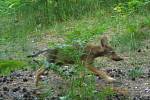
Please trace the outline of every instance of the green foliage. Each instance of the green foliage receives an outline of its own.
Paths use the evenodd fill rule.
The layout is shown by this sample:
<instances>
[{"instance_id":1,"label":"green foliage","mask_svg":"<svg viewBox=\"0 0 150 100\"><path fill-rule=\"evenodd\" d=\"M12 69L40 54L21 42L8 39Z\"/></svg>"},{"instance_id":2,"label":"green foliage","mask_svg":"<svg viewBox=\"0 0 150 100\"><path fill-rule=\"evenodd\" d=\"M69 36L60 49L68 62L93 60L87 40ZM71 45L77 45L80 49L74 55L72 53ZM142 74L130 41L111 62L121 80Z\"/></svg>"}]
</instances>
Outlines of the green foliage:
<instances>
[{"instance_id":1,"label":"green foliage","mask_svg":"<svg viewBox=\"0 0 150 100\"><path fill-rule=\"evenodd\" d=\"M145 73L143 73L143 69L139 67L136 67L128 71L128 76L131 78L136 78L141 76Z\"/></svg>"},{"instance_id":2,"label":"green foliage","mask_svg":"<svg viewBox=\"0 0 150 100\"><path fill-rule=\"evenodd\" d=\"M145 17L143 17L143 21L142 22L138 19L141 17L137 16L129 16L127 17L127 16L123 18L122 16L121 19L118 20L122 22L121 23L119 27L123 27L124 29L125 30L118 29L122 31L121 32L114 36L112 40L111 41L112 44L118 47L120 47L121 50L134 50L138 48L139 48L139 46L143 43L140 41L148 39L149 36L150 38L150 25L149 27L150 23L149 18ZM128 19L130 21L125 21Z\"/></svg>"},{"instance_id":3,"label":"green foliage","mask_svg":"<svg viewBox=\"0 0 150 100\"><path fill-rule=\"evenodd\" d=\"M97 91L96 88L95 83L96 85L94 78L94 76L90 76L86 77L85 79L85 77L73 80L72 81L71 79L72 83L71 89L70 89L67 97L69 98L65 100L77 100L75 99L82 100L86 99L90 100L94 100L98 99L100 100L104 100L109 96L113 96L114 94L113 90L109 87L101 88L101 91Z\"/></svg>"},{"instance_id":4,"label":"green foliage","mask_svg":"<svg viewBox=\"0 0 150 100\"><path fill-rule=\"evenodd\" d=\"M61 0L55 1L57 0L52 0L52 11L55 17L53 17L57 20L61 20L59 21L66 20L72 18L78 19L79 18L83 15L87 14L88 13L93 13L92 9L93 10L97 10L96 9L100 8L100 3L102 3L98 0Z\"/></svg>"},{"instance_id":5,"label":"green foliage","mask_svg":"<svg viewBox=\"0 0 150 100\"><path fill-rule=\"evenodd\" d=\"M99 26L98 24L96 27L88 28L81 28L84 26L77 27L76 29L69 33L66 41L67 43L76 44L76 43L78 44L81 43L79 44L84 45L91 40L97 35L103 34L103 33L107 26L103 25Z\"/></svg>"},{"instance_id":6,"label":"green foliage","mask_svg":"<svg viewBox=\"0 0 150 100\"><path fill-rule=\"evenodd\" d=\"M115 39L113 40L117 43L119 44L117 45L122 45L130 49L130 50L135 49L136 49L137 45L138 45L136 41L137 41L139 33L137 33L135 29L137 28L132 28L135 26L131 27L127 27L130 29L126 30L130 32L124 33L116 37L114 37ZM125 49L124 47L123 49Z\"/></svg>"},{"instance_id":7,"label":"green foliage","mask_svg":"<svg viewBox=\"0 0 150 100\"><path fill-rule=\"evenodd\" d=\"M114 7L114 11L120 14L133 14L135 12L145 10L141 8L145 8L143 7L150 4L149 0L129 0L129 1L121 3L119 3Z\"/></svg>"},{"instance_id":8,"label":"green foliage","mask_svg":"<svg viewBox=\"0 0 150 100\"><path fill-rule=\"evenodd\" d=\"M79 100L90 99L94 99L96 97L94 92L95 90L95 81L93 76L89 76L89 77L84 78L86 77L78 77L77 79L77 76L75 80L75 78L71 78L71 84L72 82L71 86L70 90L69 88L68 99L66 100L70 99L68 100L74 100L78 99Z\"/></svg>"},{"instance_id":9,"label":"green foliage","mask_svg":"<svg viewBox=\"0 0 150 100\"><path fill-rule=\"evenodd\" d=\"M44 27L48 26L49 23L53 23L56 21L60 21L67 20L73 18L77 19L84 15L88 13L93 13L93 10L99 9L101 1L97 0L60 0L23 0L5 0L0 2L0 5L2 5L0 10L2 14L11 15L11 16L15 21L16 22L20 24L23 22L26 28L27 26L38 27Z\"/></svg>"},{"instance_id":10,"label":"green foliage","mask_svg":"<svg viewBox=\"0 0 150 100\"><path fill-rule=\"evenodd\" d=\"M18 69L25 68L23 67L27 66L27 62L26 64L24 61L10 60L0 60L0 75L5 75L10 74L10 72Z\"/></svg>"},{"instance_id":11,"label":"green foliage","mask_svg":"<svg viewBox=\"0 0 150 100\"><path fill-rule=\"evenodd\" d=\"M99 96L100 100L105 100L109 95L110 97L114 95L114 91L109 87L104 88L100 93Z\"/></svg>"},{"instance_id":12,"label":"green foliage","mask_svg":"<svg viewBox=\"0 0 150 100\"><path fill-rule=\"evenodd\" d=\"M28 49L31 50L30 45L31 43L29 39L30 35L33 35L34 39L39 36L44 35L40 33L45 33L45 28L55 33L59 33L62 35L66 35L65 43L58 45L54 43L57 42L53 40L54 44L50 43L50 47L62 46L61 54L64 55L61 59L63 59L67 57L73 59L77 64L77 66L73 66L73 69L68 67L65 73L63 68L55 65L51 66L52 69L63 76L67 76L69 71L67 70L71 69L76 74L72 74L72 77L69 77L71 83L71 87L65 95L59 99L67 100L76 99L82 100L89 99L91 100L99 98L102 100L108 96L112 96L114 94L109 87L104 89L100 92L95 91L96 89L94 77L95 76L89 75L88 78L78 76L81 72L87 73L84 68L80 61L80 57L83 53L82 51L84 46L90 41L94 40L97 35L101 35L104 32L108 30L108 35L114 35L112 40L112 44L119 48L123 50L131 50L137 48L141 42L150 36L149 30L150 24L148 6L150 4L149 0L86 0L0 0L0 32L1 36L0 39L0 43L5 47L10 47L1 51L0 52L0 57L4 58L9 58L10 55L17 55L18 58L23 57L22 52L24 54L28 53L29 55ZM26 67L26 63L24 61L10 60L0 60L0 75L4 75L9 73L11 71ZM139 77L142 73L141 69L135 68L128 73L129 77ZM41 96L42 98L51 96L51 88L46 89ZM79 46L82 47L77 50L67 45ZM109 31L109 29L113 29L118 31ZM147 10L148 13L144 12ZM50 26L51 29L47 28Z\"/></svg>"}]
</instances>

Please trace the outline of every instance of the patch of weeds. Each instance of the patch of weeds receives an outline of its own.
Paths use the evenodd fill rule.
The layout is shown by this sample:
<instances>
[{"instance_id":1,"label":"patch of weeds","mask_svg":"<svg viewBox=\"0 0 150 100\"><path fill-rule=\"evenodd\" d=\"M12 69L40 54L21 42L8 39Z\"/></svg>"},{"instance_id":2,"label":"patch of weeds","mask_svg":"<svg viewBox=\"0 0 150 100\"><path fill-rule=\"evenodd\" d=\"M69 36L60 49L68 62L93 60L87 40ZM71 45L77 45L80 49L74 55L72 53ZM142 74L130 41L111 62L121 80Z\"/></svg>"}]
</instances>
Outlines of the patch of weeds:
<instances>
[{"instance_id":1,"label":"patch of weeds","mask_svg":"<svg viewBox=\"0 0 150 100\"><path fill-rule=\"evenodd\" d=\"M102 90L100 92L96 90L95 81L91 79L89 79L87 83L85 83L82 81L81 80L79 81L76 80L76 83L74 83L71 91L69 91L69 95L67 100L77 100L75 99L82 100L106 100L108 96L109 97L113 97L114 95L114 94L113 90L109 87L102 88Z\"/></svg>"},{"instance_id":2,"label":"patch of weeds","mask_svg":"<svg viewBox=\"0 0 150 100\"><path fill-rule=\"evenodd\" d=\"M68 91L68 99L66 100L93 100L95 97L95 89L96 91L95 87L96 89L95 83L94 76L90 76L92 77L85 77L73 78L75 77L71 78L71 83L72 81L70 89Z\"/></svg>"},{"instance_id":3,"label":"patch of weeds","mask_svg":"<svg viewBox=\"0 0 150 100\"><path fill-rule=\"evenodd\" d=\"M11 71L12 71L23 68L28 65L27 64L27 63L23 61L11 60L0 60L0 75L6 75L11 73Z\"/></svg>"},{"instance_id":4,"label":"patch of weeds","mask_svg":"<svg viewBox=\"0 0 150 100\"><path fill-rule=\"evenodd\" d=\"M142 68L140 67L136 67L128 71L128 74L129 78L134 79L143 75L144 73Z\"/></svg>"},{"instance_id":5,"label":"patch of weeds","mask_svg":"<svg viewBox=\"0 0 150 100\"><path fill-rule=\"evenodd\" d=\"M99 100L105 100L108 96L111 97L115 94L114 93L113 90L109 87L105 87L98 95Z\"/></svg>"},{"instance_id":6,"label":"patch of weeds","mask_svg":"<svg viewBox=\"0 0 150 100\"><path fill-rule=\"evenodd\" d=\"M109 87L103 88L102 86L102 91L100 92L96 89L96 85L95 76L93 75L89 75L91 74L85 75L87 74L86 70L87 71L83 66L79 66L78 69L78 71L80 75L76 77L73 77L69 80L71 80L71 84L70 89L69 89L66 97L68 98L64 100L98 100L96 99L101 100L105 100L107 96L113 96L114 93L112 89ZM82 73L83 75L82 77L81 72L84 72Z\"/></svg>"},{"instance_id":7,"label":"patch of weeds","mask_svg":"<svg viewBox=\"0 0 150 100\"><path fill-rule=\"evenodd\" d=\"M142 42L141 41L146 39L146 38L150 36L149 33L150 27L146 24L138 24L132 23L134 24L129 23L131 24L127 24L126 29L126 31L121 34L118 34L118 36L113 37L112 41L111 41L113 45L117 45L115 46L120 47L121 50L128 50L126 49L131 50L136 50L140 46Z\"/></svg>"}]
</instances>

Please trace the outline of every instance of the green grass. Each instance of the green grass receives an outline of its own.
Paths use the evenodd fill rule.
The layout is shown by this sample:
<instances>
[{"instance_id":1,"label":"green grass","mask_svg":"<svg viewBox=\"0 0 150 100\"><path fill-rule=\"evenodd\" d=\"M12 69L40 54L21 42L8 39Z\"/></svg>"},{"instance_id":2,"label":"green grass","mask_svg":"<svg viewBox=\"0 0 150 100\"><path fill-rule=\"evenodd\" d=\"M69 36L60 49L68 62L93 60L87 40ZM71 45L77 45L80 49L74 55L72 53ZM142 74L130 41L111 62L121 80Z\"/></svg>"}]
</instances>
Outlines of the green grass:
<instances>
[{"instance_id":1,"label":"green grass","mask_svg":"<svg viewBox=\"0 0 150 100\"><path fill-rule=\"evenodd\" d=\"M95 99L99 98L99 100L103 100L106 99L107 96L113 96L114 93L113 92L109 87L101 89L101 91L96 91L96 87L94 77L93 75L89 75L89 76L82 77L75 79L72 78L71 83L72 83L71 86L70 90L67 92L69 92L67 97L69 98L66 100L77 100L75 99L82 100L87 99L91 100L95 100Z\"/></svg>"},{"instance_id":2,"label":"green grass","mask_svg":"<svg viewBox=\"0 0 150 100\"><path fill-rule=\"evenodd\" d=\"M19 9L13 8L16 11L9 15L5 15L1 16L0 27L0 34L2 34L0 38L0 48L3 48L2 50L0 49L0 57L4 60L0 60L0 75L7 75L12 71L24 68L31 64L27 64L26 55L32 53L32 43L30 39L32 37L35 39L40 40L43 35L51 33L56 35L60 35L64 37L65 42L63 44L70 44L68 45L79 44L83 46L89 42L95 42L99 45L99 38L97 39L100 35L108 35L112 36L110 41L113 46L120 51L125 51L130 52L131 50L135 50L140 47L143 41L150 38L150 16L149 12L142 11L145 13L140 12L140 13L136 12L132 15L126 14L119 14L113 11L113 6L117 4L116 2L112 1L105 1L105 3L100 0L59 0L60 2L56 5L54 5L54 2L49 2L50 9L48 14L49 18L49 23L46 22L48 21L44 15L45 11L44 13L45 5L44 8L42 3L40 6L40 2L33 2L29 4L22 5ZM75 51L68 48L61 52L69 54L75 59L77 63L77 67L73 69L76 74L74 74L70 77L66 77L70 80L71 84L70 88L66 94L60 98L66 100L79 100L90 99L90 100L99 98L102 100L109 96L115 95L110 88L102 89L102 91L95 93L96 88L95 83L94 76L90 74L88 78L78 76L82 72L88 76L89 72L90 71L86 71L84 67L80 64L79 57L82 51ZM139 77L142 73L140 69L134 69L127 74L132 78ZM63 70L60 66L55 66L52 69L56 70L57 73L64 75ZM46 90L41 97L42 99L51 95L51 89ZM54 40L49 42L49 47L54 47L63 43L56 44ZM15 56L15 60L5 60L10 58Z\"/></svg>"},{"instance_id":3,"label":"green grass","mask_svg":"<svg viewBox=\"0 0 150 100\"><path fill-rule=\"evenodd\" d=\"M120 24L119 25L117 29L118 30L120 31L117 31L117 34L115 34L111 41L111 43L117 47L119 47L121 51L130 50L135 50L141 46L142 44L143 46L142 41L147 40L150 36L150 24L149 15L147 16L136 15L132 16L126 16L125 18L121 18L121 20L119 17Z\"/></svg>"},{"instance_id":4,"label":"green grass","mask_svg":"<svg viewBox=\"0 0 150 100\"><path fill-rule=\"evenodd\" d=\"M134 79L132 78L137 78L143 75L144 73L143 74L143 69L139 67L134 67L136 68L132 68L132 69L128 71L128 74L129 78Z\"/></svg>"},{"instance_id":5,"label":"green grass","mask_svg":"<svg viewBox=\"0 0 150 100\"><path fill-rule=\"evenodd\" d=\"M10 71L14 71L20 69L25 68L26 65L27 67L27 63L23 61L11 60L0 60L0 75L8 75L12 72Z\"/></svg>"}]
</instances>

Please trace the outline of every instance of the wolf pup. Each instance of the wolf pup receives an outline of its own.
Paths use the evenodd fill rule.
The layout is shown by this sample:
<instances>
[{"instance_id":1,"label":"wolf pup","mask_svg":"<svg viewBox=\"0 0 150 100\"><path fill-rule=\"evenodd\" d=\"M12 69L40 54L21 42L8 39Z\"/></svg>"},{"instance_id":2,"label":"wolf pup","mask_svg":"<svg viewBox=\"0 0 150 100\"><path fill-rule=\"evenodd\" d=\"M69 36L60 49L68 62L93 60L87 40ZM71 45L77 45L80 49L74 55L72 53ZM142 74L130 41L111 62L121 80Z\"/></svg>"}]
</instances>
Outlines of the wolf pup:
<instances>
[{"instance_id":1,"label":"wolf pup","mask_svg":"<svg viewBox=\"0 0 150 100\"><path fill-rule=\"evenodd\" d=\"M106 56L110 58L115 61L119 61L124 59L122 58L116 54L116 53L112 47L108 45L107 40L107 36L106 38L105 36L100 39L100 44L102 45L86 45L83 49L83 53L84 51L83 55L80 56L80 59L84 66L94 73L96 75L97 75L105 80L109 82L111 82L115 81L115 79L109 76L105 71L101 70L99 70L93 66L94 59L98 57L101 57ZM52 48L54 49L49 49L41 51L38 52L32 55L26 56L29 57L35 57L41 54L45 53L46 59L48 63L52 63L57 64L59 63L57 62L61 55L62 56L59 51L61 51L62 47L61 49L59 48ZM37 86L41 75L46 71L46 68L41 68L37 70L35 82L36 82L36 86ZM65 59L64 57L62 65L67 64L73 64L76 62L74 61L70 58Z\"/></svg>"}]
</instances>

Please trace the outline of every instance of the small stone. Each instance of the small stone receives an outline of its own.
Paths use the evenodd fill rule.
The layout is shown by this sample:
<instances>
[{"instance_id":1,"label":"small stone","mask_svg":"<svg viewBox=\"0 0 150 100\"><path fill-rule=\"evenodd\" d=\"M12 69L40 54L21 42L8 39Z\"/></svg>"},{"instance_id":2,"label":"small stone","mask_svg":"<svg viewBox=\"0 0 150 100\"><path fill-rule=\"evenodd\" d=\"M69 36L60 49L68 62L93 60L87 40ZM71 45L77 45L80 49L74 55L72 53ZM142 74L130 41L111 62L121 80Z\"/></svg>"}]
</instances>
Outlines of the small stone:
<instances>
[{"instance_id":1,"label":"small stone","mask_svg":"<svg viewBox=\"0 0 150 100\"><path fill-rule=\"evenodd\" d=\"M56 97L51 97L51 99L49 100L59 100L59 97L54 96Z\"/></svg>"},{"instance_id":2,"label":"small stone","mask_svg":"<svg viewBox=\"0 0 150 100\"><path fill-rule=\"evenodd\" d=\"M2 82L6 82L7 81L7 77L3 77L2 81L3 80Z\"/></svg>"},{"instance_id":3,"label":"small stone","mask_svg":"<svg viewBox=\"0 0 150 100\"><path fill-rule=\"evenodd\" d=\"M134 97L133 100L139 100L139 98L138 97Z\"/></svg>"},{"instance_id":4,"label":"small stone","mask_svg":"<svg viewBox=\"0 0 150 100\"><path fill-rule=\"evenodd\" d=\"M24 77L23 82L27 82L29 80L25 78Z\"/></svg>"},{"instance_id":5,"label":"small stone","mask_svg":"<svg viewBox=\"0 0 150 100\"><path fill-rule=\"evenodd\" d=\"M46 77L48 75L48 71L45 71L44 74Z\"/></svg>"},{"instance_id":6,"label":"small stone","mask_svg":"<svg viewBox=\"0 0 150 100\"><path fill-rule=\"evenodd\" d=\"M62 89L62 87L60 86L57 88Z\"/></svg>"},{"instance_id":7,"label":"small stone","mask_svg":"<svg viewBox=\"0 0 150 100\"><path fill-rule=\"evenodd\" d=\"M24 94L23 97L25 99L29 98L28 97L28 94Z\"/></svg>"},{"instance_id":8,"label":"small stone","mask_svg":"<svg viewBox=\"0 0 150 100\"><path fill-rule=\"evenodd\" d=\"M1 98L3 98L3 95L1 94L0 93L0 100L4 100L2 99Z\"/></svg>"},{"instance_id":9,"label":"small stone","mask_svg":"<svg viewBox=\"0 0 150 100\"><path fill-rule=\"evenodd\" d=\"M34 90L33 89L32 94L37 95L41 95L41 92L36 90Z\"/></svg>"},{"instance_id":10,"label":"small stone","mask_svg":"<svg viewBox=\"0 0 150 100\"><path fill-rule=\"evenodd\" d=\"M3 87L3 91L9 91L9 88L5 87Z\"/></svg>"},{"instance_id":11,"label":"small stone","mask_svg":"<svg viewBox=\"0 0 150 100\"><path fill-rule=\"evenodd\" d=\"M118 68L118 74L122 74L122 70L119 70Z\"/></svg>"},{"instance_id":12,"label":"small stone","mask_svg":"<svg viewBox=\"0 0 150 100\"><path fill-rule=\"evenodd\" d=\"M16 92L20 90L20 89L19 85L17 88L12 89L13 92Z\"/></svg>"},{"instance_id":13,"label":"small stone","mask_svg":"<svg viewBox=\"0 0 150 100\"><path fill-rule=\"evenodd\" d=\"M32 91L33 94L37 94L37 91L35 90Z\"/></svg>"},{"instance_id":14,"label":"small stone","mask_svg":"<svg viewBox=\"0 0 150 100\"><path fill-rule=\"evenodd\" d=\"M130 79L133 81L135 81L135 78Z\"/></svg>"},{"instance_id":15,"label":"small stone","mask_svg":"<svg viewBox=\"0 0 150 100\"><path fill-rule=\"evenodd\" d=\"M43 75L39 78L41 78L41 81L45 81L47 78L47 76L43 76Z\"/></svg>"},{"instance_id":16,"label":"small stone","mask_svg":"<svg viewBox=\"0 0 150 100\"><path fill-rule=\"evenodd\" d=\"M11 77L20 77L21 76L20 73L14 72L12 72L10 76Z\"/></svg>"},{"instance_id":17,"label":"small stone","mask_svg":"<svg viewBox=\"0 0 150 100\"><path fill-rule=\"evenodd\" d=\"M9 81L6 82L7 84L11 82Z\"/></svg>"},{"instance_id":18,"label":"small stone","mask_svg":"<svg viewBox=\"0 0 150 100\"><path fill-rule=\"evenodd\" d=\"M112 77L115 77L115 75L113 74L109 75Z\"/></svg>"},{"instance_id":19,"label":"small stone","mask_svg":"<svg viewBox=\"0 0 150 100\"><path fill-rule=\"evenodd\" d=\"M97 79L99 80L103 79L101 77L97 76Z\"/></svg>"},{"instance_id":20,"label":"small stone","mask_svg":"<svg viewBox=\"0 0 150 100\"><path fill-rule=\"evenodd\" d=\"M125 73L122 73L122 76L125 76Z\"/></svg>"},{"instance_id":21,"label":"small stone","mask_svg":"<svg viewBox=\"0 0 150 100\"><path fill-rule=\"evenodd\" d=\"M113 72L112 71L112 69L105 70L107 71L107 73Z\"/></svg>"},{"instance_id":22,"label":"small stone","mask_svg":"<svg viewBox=\"0 0 150 100\"><path fill-rule=\"evenodd\" d=\"M141 100L150 100L150 96L143 96L142 95Z\"/></svg>"},{"instance_id":23,"label":"small stone","mask_svg":"<svg viewBox=\"0 0 150 100\"><path fill-rule=\"evenodd\" d=\"M145 90L146 93L149 93L150 92L150 88L147 87Z\"/></svg>"},{"instance_id":24,"label":"small stone","mask_svg":"<svg viewBox=\"0 0 150 100\"><path fill-rule=\"evenodd\" d=\"M8 80L11 82L14 80L12 79Z\"/></svg>"},{"instance_id":25,"label":"small stone","mask_svg":"<svg viewBox=\"0 0 150 100\"><path fill-rule=\"evenodd\" d=\"M141 74L140 78L146 78L146 76L142 75Z\"/></svg>"},{"instance_id":26,"label":"small stone","mask_svg":"<svg viewBox=\"0 0 150 100\"><path fill-rule=\"evenodd\" d=\"M34 75L30 74L29 73L29 77L32 77Z\"/></svg>"},{"instance_id":27,"label":"small stone","mask_svg":"<svg viewBox=\"0 0 150 100\"><path fill-rule=\"evenodd\" d=\"M145 83L145 85L148 85L150 83Z\"/></svg>"},{"instance_id":28,"label":"small stone","mask_svg":"<svg viewBox=\"0 0 150 100\"><path fill-rule=\"evenodd\" d=\"M140 95L134 95L136 96L132 99L135 100L141 100Z\"/></svg>"},{"instance_id":29,"label":"small stone","mask_svg":"<svg viewBox=\"0 0 150 100\"><path fill-rule=\"evenodd\" d=\"M141 52L141 48L140 50L139 48L137 52Z\"/></svg>"},{"instance_id":30,"label":"small stone","mask_svg":"<svg viewBox=\"0 0 150 100\"><path fill-rule=\"evenodd\" d=\"M61 94L56 95L59 97L60 97L63 95Z\"/></svg>"},{"instance_id":31,"label":"small stone","mask_svg":"<svg viewBox=\"0 0 150 100\"><path fill-rule=\"evenodd\" d=\"M120 75L118 74L116 74L115 77L120 77Z\"/></svg>"},{"instance_id":32,"label":"small stone","mask_svg":"<svg viewBox=\"0 0 150 100\"><path fill-rule=\"evenodd\" d=\"M29 98L31 96L30 92L26 92L23 96L23 98Z\"/></svg>"},{"instance_id":33,"label":"small stone","mask_svg":"<svg viewBox=\"0 0 150 100\"><path fill-rule=\"evenodd\" d=\"M68 68L70 66L64 66L64 68Z\"/></svg>"},{"instance_id":34,"label":"small stone","mask_svg":"<svg viewBox=\"0 0 150 100\"><path fill-rule=\"evenodd\" d=\"M148 78L150 78L150 71L148 74Z\"/></svg>"},{"instance_id":35,"label":"small stone","mask_svg":"<svg viewBox=\"0 0 150 100\"><path fill-rule=\"evenodd\" d=\"M117 72L117 69L113 69L114 72Z\"/></svg>"},{"instance_id":36,"label":"small stone","mask_svg":"<svg viewBox=\"0 0 150 100\"><path fill-rule=\"evenodd\" d=\"M24 88L22 90L23 94L25 92L27 92L27 90L28 89Z\"/></svg>"},{"instance_id":37,"label":"small stone","mask_svg":"<svg viewBox=\"0 0 150 100\"><path fill-rule=\"evenodd\" d=\"M134 88L137 89L137 87Z\"/></svg>"}]
</instances>

